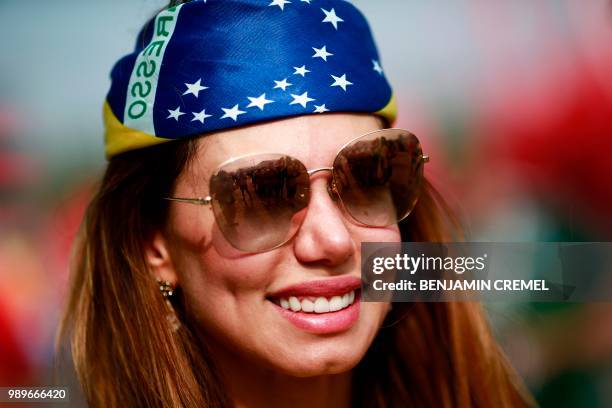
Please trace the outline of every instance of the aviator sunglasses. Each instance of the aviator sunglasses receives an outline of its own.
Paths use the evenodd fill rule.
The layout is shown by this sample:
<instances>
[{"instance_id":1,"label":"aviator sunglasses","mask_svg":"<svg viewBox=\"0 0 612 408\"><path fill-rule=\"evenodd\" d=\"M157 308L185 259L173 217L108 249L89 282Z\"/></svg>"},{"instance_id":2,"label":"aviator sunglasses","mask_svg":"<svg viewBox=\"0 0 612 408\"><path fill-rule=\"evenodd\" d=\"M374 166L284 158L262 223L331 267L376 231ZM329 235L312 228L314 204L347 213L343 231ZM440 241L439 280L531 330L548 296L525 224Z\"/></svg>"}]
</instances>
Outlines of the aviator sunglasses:
<instances>
[{"instance_id":1,"label":"aviator sunglasses","mask_svg":"<svg viewBox=\"0 0 612 408\"><path fill-rule=\"evenodd\" d=\"M254 154L231 159L223 163L214 171L209 184L209 196L200 198L166 197L167 200L203 205L211 205L219 228L228 242L237 249L248 252L263 252L283 245L293 237L303 222L311 195L310 177L319 172L330 172L327 190L333 201L339 201L344 213L358 224L371 227L383 227L395 224L407 217L416 205L423 179L423 164L429 161L428 156L423 155L419 140L410 132L400 129L384 129L365 134L346 143L338 152L331 167L324 167L308 170L302 162L288 155L271 153Z\"/></svg>"}]
</instances>

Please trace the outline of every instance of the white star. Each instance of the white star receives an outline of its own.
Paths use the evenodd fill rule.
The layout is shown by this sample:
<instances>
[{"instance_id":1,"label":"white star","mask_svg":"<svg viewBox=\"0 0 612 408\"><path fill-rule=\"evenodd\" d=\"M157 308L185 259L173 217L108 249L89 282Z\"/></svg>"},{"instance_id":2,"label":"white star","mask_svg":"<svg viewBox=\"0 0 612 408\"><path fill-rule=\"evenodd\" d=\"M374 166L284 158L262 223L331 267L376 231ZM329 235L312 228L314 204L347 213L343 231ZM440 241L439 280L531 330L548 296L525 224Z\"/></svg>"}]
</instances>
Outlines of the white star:
<instances>
[{"instance_id":1,"label":"white star","mask_svg":"<svg viewBox=\"0 0 612 408\"><path fill-rule=\"evenodd\" d=\"M284 91L285 91L287 87L292 85L292 84L287 82L287 78L286 78L281 81L278 81L274 80L275 84L276 84L273 89L280 88Z\"/></svg>"},{"instance_id":2,"label":"white star","mask_svg":"<svg viewBox=\"0 0 612 408\"><path fill-rule=\"evenodd\" d=\"M274 0L268 5L271 6L279 6L281 10L284 10L284 5L286 4L290 4L291 2L287 0Z\"/></svg>"},{"instance_id":3,"label":"white star","mask_svg":"<svg viewBox=\"0 0 612 408\"><path fill-rule=\"evenodd\" d=\"M330 11L324 10L326 9L321 8L325 15L326 16L322 22L328 22L332 24L337 31L338 27L338 22L343 22L344 20L336 15L334 8L333 7Z\"/></svg>"},{"instance_id":4,"label":"white star","mask_svg":"<svg viewBox=\"0 0 612 408\"><path fill-rule=\"evenodd\" d=\"M188 89L182 94L184 95L188 94L192 94L197 98L198 98L200 90L204 90L209 88L205 86L201 86L201 78L192 84L185 83L185 85Z\"/></svg>"},{"instance_id":5,"label":"white star","mask_svg":"<svg viewBox=\"0 0 612 408\"><path fill-rule=\"evenodd\" d=\"M337 86L341 87L345 92L348 85L352 85L354 84L346 79L346 74L344 74L340 77L337 77L331 74L332 78L336 81L330 86Z\"/></svg>"},{"instance_id":6,"label":"white star","mask_svg":"<svg viewBox=\"0 0 612 408\"><path fill-rule=\"evenodd\" d=\"M373 66L373 70L377 72L381 75L383 75L383 70L380 64L377 60L372 60Z\"/></svg>"},{"instance_id":7,"label":"white star","mask_svg":"<svg viewBox=\"0 0 612 408\"><path fill-rule=\"evenodd\" d=\"M319 57L326 61L328 56L332 56L335 54L330 53L326 50L326 46L324 45L322 48L318 49L314 47L312 47L315 52L315 53L312 57L314 58Z\"/></svg>"},{"instance_id":8,"label":"white star","mask_svg":"<svg viewBox=\"0 0 612 408\"><path fill-rule=\"evenodd\" d=\"M311 72L310 70L306 69L305 65L304 65L300 67L293 67L295 70L294 74L300 75L304 77L307 74L305 73Z\"/></svg>"},{"instance_id":9,"label":"white star","mask_svg":"<svg viewBox=\"0 0 612 408\"><path fill-rule=\"evenodd\" d=\"M192 112L193 116L192 122L198 120L196 121L200 121L203 124L206 118L211 117L213 116L211 115L206 114L205 110L204 108L201 112L197 113L196 112Z\"/></svg>"},{"instance_id":10,"label":"white star","mask_svg":"<svg viewBox=\"0 0 612 408\"><path fill-rule=\"evenodd\" d=\"M237 117L242 114L247 113L244 111L239 110L238 106L240 105L236 104L235 106L230 109L222 108L223 112L224 110L224 115L220 117L222 119L226 118L230 118L237 122Z\"/></svg>"},{"instance_id":11,"label":"white star","mask_svg":"<svg viewBox=\"0 0 612 408\"><path fill-rule=\"evenodd\" d=\"M172 110L168 109L169 115L167 118L168 119L172 118L176 120L178 122L180 116L185 114L185 113L180 111L180 106L176 106L178 107L174 110Z\"/></svg>"},{"instance_id":12,"label":"white star","mask_svg":"<svg viewBox=\"0 0 612 408\"><path fill-rule=\"evenodd\" d=\"M304 108L306 108L308 102L310 102L316 100L308 97L308 92L305 92L301 95L290 94L293 98L293 101L289 104L291 105L295 104L299 104Z\"/></svg>"},{"instance_id":13,"label":"white star","mask_svg":"<svg viewBox=\"0 0 612 408\"><path fill-rule=\"evenodd\" d=\"M329 109L327 109L325 104L321 104L323 105L315 105L315 108L314 113L324 113L329 111Z\"/></svg>"},{"instance_id":14,"label":"white star","mask_svg":"<svg viewBox=\"0 0 612 408\"><path fill-rule=\"evenodd\" d=\"M263 94L256 98L252 97L246 97L250 100L250 104L246 106L248 107L247 108L256 106L257 107L261 110L263 111L266 104L272 103L275 102L271 100L267 100L264 92Z\"/></svg>"}]
</instances>

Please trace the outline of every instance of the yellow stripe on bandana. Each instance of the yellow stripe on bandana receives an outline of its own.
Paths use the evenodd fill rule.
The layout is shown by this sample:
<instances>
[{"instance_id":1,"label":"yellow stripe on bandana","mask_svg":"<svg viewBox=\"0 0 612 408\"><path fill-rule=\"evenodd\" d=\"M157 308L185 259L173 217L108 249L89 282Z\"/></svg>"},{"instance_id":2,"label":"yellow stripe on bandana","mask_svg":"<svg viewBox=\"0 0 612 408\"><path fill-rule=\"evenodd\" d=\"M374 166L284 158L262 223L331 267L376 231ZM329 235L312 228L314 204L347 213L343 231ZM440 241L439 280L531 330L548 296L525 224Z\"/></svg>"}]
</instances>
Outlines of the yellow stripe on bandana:
<instances>
[{"instance_id":1,"label":"yellow stripe on bandana","mask_svg":"<svg viewBox=\"0 0 612 408\"><path fill-rule=\"evenodd\" d=\"M109 159L117 154L132 150L167 142L173 139L161 138L127 127L121 123L112 111L108 103L105 101L103 109L103 116L105 127L105 150L106 158Z\"/></svg>"},{"instance_id":2,"label":"yellow stripe on bandana","mask_svg":"<svg viewBox=\"0 0 612 408\"><path fill-rule=\"evenodd\" d=\"M375 114L384 117L388 121L390 126L393 127L395 122L397 118L397 105L396 100L394 92L389 101L385 107L374 113Z\"/></svg>"}]
</instances>

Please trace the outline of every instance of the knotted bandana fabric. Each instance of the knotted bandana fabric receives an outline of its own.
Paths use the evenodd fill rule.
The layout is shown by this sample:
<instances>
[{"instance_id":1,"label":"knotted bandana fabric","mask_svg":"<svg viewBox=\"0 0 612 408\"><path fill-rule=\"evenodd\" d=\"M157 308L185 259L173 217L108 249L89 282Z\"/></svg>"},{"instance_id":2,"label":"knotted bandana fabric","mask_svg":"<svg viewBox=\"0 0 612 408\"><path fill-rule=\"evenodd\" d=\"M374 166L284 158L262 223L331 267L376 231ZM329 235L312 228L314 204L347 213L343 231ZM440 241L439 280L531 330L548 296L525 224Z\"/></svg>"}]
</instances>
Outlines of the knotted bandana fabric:
<instances>
[{"instance_id":1,"label":"knotted bandana fabric","mask_svg":"<svg viewBox=\"0 0 612 408\"><path fill-rule=\"evenodd\" d=\"M111 73L111 86L104 107L106 157L110 158L120 153L168 141L270 120L300 115L330 112L366 112L378 114L392 123L395 119L396 111L392 90L384 74L370 29L363 15L350 2L339 0L198 0L165 9L148 22L140 32L134 51L117 62Z\"/></svg>"}]
</instances>

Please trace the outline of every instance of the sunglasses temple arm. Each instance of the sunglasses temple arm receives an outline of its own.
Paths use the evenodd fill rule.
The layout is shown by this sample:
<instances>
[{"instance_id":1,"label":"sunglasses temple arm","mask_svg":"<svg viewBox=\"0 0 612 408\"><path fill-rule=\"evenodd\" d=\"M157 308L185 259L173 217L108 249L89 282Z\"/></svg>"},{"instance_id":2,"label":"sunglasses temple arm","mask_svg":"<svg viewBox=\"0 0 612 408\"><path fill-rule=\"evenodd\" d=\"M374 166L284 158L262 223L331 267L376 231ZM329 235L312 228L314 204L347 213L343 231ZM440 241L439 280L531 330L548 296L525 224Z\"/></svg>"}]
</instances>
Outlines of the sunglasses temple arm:
<instances>
[{"instance_id":1,"label":"sunglasses temple arm","mask_svg":"<svg viewBox=\"0 0 612 408\"><path fill-rule=\"evenodd\" d=\"M206 197L191 198L171 197L166 197L163 199L170 201L189 203L194 204L203 205L207 205L211 204L212 200L212 197L208 196Z\"/></svg>"}]
</instances>

